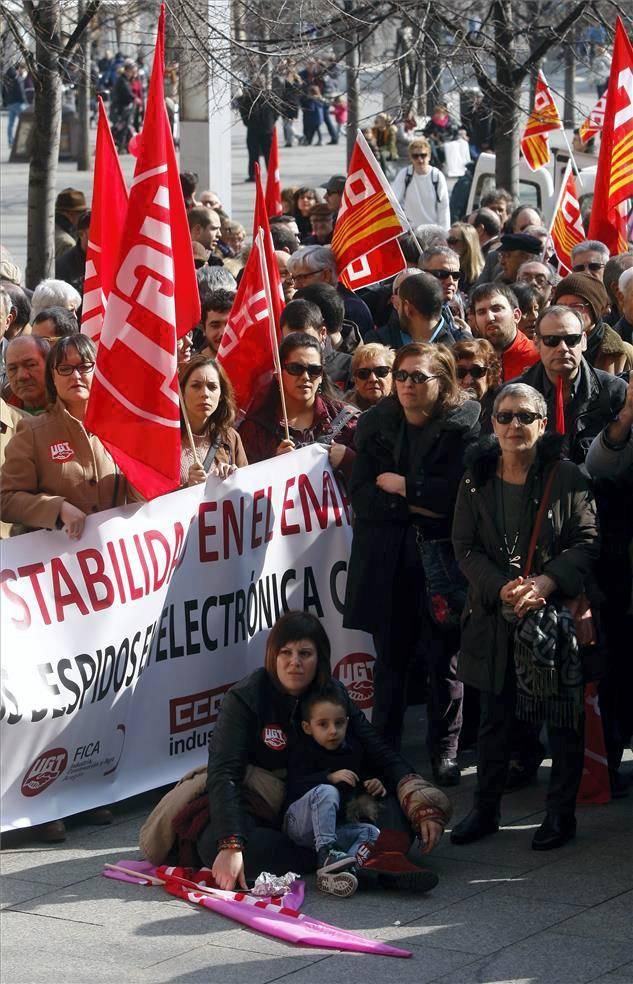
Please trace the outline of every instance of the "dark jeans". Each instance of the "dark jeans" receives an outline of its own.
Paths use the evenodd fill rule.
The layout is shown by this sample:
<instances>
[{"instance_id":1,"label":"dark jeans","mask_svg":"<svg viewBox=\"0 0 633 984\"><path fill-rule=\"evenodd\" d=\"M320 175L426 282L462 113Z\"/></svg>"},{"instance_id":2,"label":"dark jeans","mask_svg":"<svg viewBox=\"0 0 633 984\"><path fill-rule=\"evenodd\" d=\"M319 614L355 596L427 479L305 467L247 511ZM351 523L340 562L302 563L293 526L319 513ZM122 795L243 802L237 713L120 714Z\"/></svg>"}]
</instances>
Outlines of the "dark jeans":
<instances>
[{"instance_id":1,"label":"dark jeans","mask_svg":"<svg viewBox=\"0 0 633 984\"><path fill-rule=\"evenodd\" d=\"M262 156L267 167L269 158L272 139L272 132L268 133L247 127L247 147L249 160L248 161L248 177L253 180L255 176L254 165Z\"/></svg>"},{"instance_id":2,"label":"dark jeans","mask_svg":"<svg viewBox=\"0 0 633 984\"><path fill-rule=\"evenodd\" d=\"M516 681L513 660L509 659L505 683L502 692L498 695L482 691L480 700L481 708L477 764L478 784L474 802L483 810L498 816L501 798L505 784L510 756L512 730L515 719ZM584 725L577 731L548 724L547 728L552 761L550 777L546 800L547 812L563 816L574 816L576 797L582 774L584 754Z\"/></svg>"},{"instance_id":3,"label":"dark jeans","mask_svg":"<svg viewBox=\"0 0 633 984\"><path fill-rule=\"evenodd\" d=\"M456 679L458 640L458 632L442 633L431 621L424 604L424 582L422 571L404 570L394 586L392 617L382 634L373 636L377 659L374 666L374 708L372 718L373 725L393 748L400 749L404 716L407 705L406 698L408 677L416 650L421 650L429 680L427 708L428 723L427 744L432 758L456 757L462 721L463 684Z\"/></svg>"},{"instance_id":4,"label":"dark jeans","mask_svg":"<svg viewBox=\"0 0 633 984\"><path fill-rule=\"evenodd\" d=\"M317 859L315 851L295 845L286 835L276 828L262 825L262 821L249 815L247 844L244 854L245 871L247 880L252 881L263 871L269 871L280 876L290 871L295 871L300 874L312 872L317 868ZM403 831L409 834L411 845L413 841L413 834L395 796L388 796L380 805L380 811L378 823L381 829ZM204 865L211 867L217 854L216 842L211 838L211 829L208 825L203 831L196 844L199 856Z\"/></svg>"}]
</instances>

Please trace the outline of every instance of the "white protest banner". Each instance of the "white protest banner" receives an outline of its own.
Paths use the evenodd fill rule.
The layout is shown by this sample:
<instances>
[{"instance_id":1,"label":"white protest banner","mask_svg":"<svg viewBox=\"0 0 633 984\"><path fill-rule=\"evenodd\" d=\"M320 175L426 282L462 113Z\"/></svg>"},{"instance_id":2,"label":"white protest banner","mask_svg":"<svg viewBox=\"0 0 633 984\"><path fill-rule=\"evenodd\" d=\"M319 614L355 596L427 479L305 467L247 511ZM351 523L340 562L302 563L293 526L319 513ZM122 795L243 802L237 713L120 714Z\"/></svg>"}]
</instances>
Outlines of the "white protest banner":
<instances>
[{"instance_id":1,"label":"white protest banner","mask_svg":"<svg viewBox=\"0 0 633 984\"><path fill-rule=\"evenodd\" d=\"M333 671L363 709L371 708L373 650L370 636L342 628L342 609L351 536L349 506L329 467L326 448L314 446L243 469L223 482L211 477L205 487L185 489L143 505L123 507L89 519L80 542L72 543L60 532L39 532L3 542L0 588L2 592L2 679L0 717L2 748L2 830L37 824L110 803L175 780L207 759L207 745L223 696L229 686L262 664L266 633L283 610L304 608L321 618L332 641Z\"/></svg>"}]
</instances>

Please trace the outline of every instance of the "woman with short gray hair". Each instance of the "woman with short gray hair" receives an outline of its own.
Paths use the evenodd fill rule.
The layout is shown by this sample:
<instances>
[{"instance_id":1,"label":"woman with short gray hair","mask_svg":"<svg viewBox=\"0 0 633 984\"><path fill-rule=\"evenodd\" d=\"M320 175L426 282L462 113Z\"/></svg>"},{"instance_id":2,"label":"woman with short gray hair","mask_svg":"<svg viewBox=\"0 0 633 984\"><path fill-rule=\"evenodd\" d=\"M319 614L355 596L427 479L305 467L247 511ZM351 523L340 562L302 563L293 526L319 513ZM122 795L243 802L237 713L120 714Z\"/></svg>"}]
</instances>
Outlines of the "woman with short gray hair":
<instances>
[{"instance_id":1,"label":"woman with short gray hair","mask_svg":"<svg viewBox=\"0 0 633 984\"><path fill-rule=\"evenodd\" d=\"M467 452L465 472L456 503L452 535L457 561L469 584L462 622L458 675L463 682L480 691L481 706L475 802L471 813L452 829L453 844L467 844L498 831L501 798L507 778L514 718L536 725L546 722L552 759L545 818L531 842L534 851L558 848L576 835L575 800L582 773L584 736L584 682L583 651L571 613L585 590L589 591L598 545L595 504L586 479L574 463L560 458L562 440L559 434L545 434L547 408L542 394L526 384L512 383L501 389L493 404L493 437L485 438Z\"/></svg>"}]
</instances>

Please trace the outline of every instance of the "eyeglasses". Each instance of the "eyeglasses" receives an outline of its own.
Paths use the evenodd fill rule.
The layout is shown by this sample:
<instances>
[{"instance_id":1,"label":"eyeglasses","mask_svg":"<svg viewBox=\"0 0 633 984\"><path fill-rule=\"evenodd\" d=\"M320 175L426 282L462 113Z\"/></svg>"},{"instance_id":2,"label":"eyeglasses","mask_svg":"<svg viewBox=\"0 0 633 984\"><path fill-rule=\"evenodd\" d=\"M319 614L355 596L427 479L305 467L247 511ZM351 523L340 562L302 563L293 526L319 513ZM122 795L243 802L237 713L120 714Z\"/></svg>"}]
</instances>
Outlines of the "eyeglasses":
<instances>
[{"instance_id":1,"label":"eyeglasses","mask_svg":"<svg viewBox=\"0 0 633 984\"><path fill-rule=\"evenodd\" d=\"M300 273L294 273L293 276L294 280L297 284L306 280L309 278L314 276L321 272L323 268L317 270Z\"/></svg>"},{"instance_id":2,"label":"eyeglasses","mask_svg":"<svg viewBox=\"0 0 633 984\"><path fill-rule=\"evenodd\" d=\"M452 271L444 269L438 269L436 270L426 270L424 271L437 279L442 281L447 280L450 278L457 283L461 282L463 276L461 271Z\"/></svg>"},{"instance_id":3,"label":"eyeglasses","mask_svg":"<svg viewBox=\"0 0 633 984\"><path fill-rule=\"evenodd\" d=\"M498 423L505 425L510 425L515 418L523 425L531 425L536 419L543 419L541 414L530 411L498 411L494 416Z\"/></svg>"},{"instance_id":4,"label":"eyeglasses","mask_svg":"<svg viewBox=\"0 0 633 984\"><path fill-rule=\"evenodd\" d=\"M592 310L590 305L585 302L580 303L570 304L564 305L572 310L579 312L586 310Z\"/></svg>"},{"instance_id":5,"label":"eyeglasses","mask_svg":"<svg viewBox=\"0 0 633 984\"><path fill-rule=\"evenodd\" d=\"M529 284L534 283L540 287L544 287L550 283L550 282L547 276L543 274L533 274L525 273L520 276L520 282Z\"/></svg>"},{"instance_id":6,"label":"eyeglasses","mask_svg":"<svg viewBox=\"0 0 633 984\"><path fill-rule=\"evenodd\" d=\"M565 342L568 348L572 348L576 347L581 343L582 337L582 333L569 333L571 334L551 335L541 335L540 340L543 344L545 346L549 348L555 348L559 346L561 342Z\"/></svg>"},{"instance_id":7,"label":"eyeglasses","mask_svg":"<svg viewBox=\"0 0 633 984\"><path fill-rule=\"evenodd\" d=\"M457 379L463 380L469 375L474 379L481 379L487 374L489 367L476 364L473 364L470 368L458 366L456 370Z\"/></svg>"},{"instance_id":8,"label":"eyeglasses","mask_svg":"<svg viewBox=\"0 0 633 984\"><path fill-rule=\"evenodd\" d=\"M427 159L430 155L427 153L411 153L411 159Z\"/></svg>"},{"instance_id":9,"label":"eyeglasses","mask_svg":"<svg viewBox=\"0 0 633 984\"><path fill-rule=\"evenodd\" d=\"M81 375L90 375L94 370L96 364L86 362L75 365L67 364L61 364L54 368L56 368L57 373L63 376L70 376L77 372Z\"/></svg>"},{"instance_id":10,"label":"eyeglasses","mask_svg":"<svg viewBox=\"0 0 633 984\"><path fill-rule=\"evenodd\" d=\"M289 374L296 377L300 377L306 373L307 373L310 379L315 379L322 375L323 371L322 365L316 364L310 364L306 365L298 362L291 362L284 364L283 369Z\"/></svg>"},{"instance_id":11,"label":"eyeglasses","mask_svg":"<svg viewBox=\"0 0 633 984\"><path fill-rule=\"evenodd\" d=\"M572 266L572 271L577 273L589 271L592 272L598 272L606 267L606 263L594 262L590 262L583 264L576 264Z\"/></svg>"},{"instance_id":12,"label":"eyeglasses","mask_svg":"<svg viewBox=\"0 0 633 984\"><path fill-rule=\"evenodd\" d=\"M380 379L386 378L392 370L387 366L379 366L377 367L364 367L356 370L354 374L356 377L362 380L368 380L373 375Z\"/></svg>"},{"instance_id":13,"label":"eyeglasses","mask_svg":"<svg viewBox=\"0 0 633 984\"><path fill-rule=\"evenodd\" d=\"M431 380L438 377L435 375L430 375L420 370L414 370L412 373L402 369L393 371L393 378L398 382L405 383L409 378L414 384L418 385L426 383Z\"/></svg>"}]
</instances>

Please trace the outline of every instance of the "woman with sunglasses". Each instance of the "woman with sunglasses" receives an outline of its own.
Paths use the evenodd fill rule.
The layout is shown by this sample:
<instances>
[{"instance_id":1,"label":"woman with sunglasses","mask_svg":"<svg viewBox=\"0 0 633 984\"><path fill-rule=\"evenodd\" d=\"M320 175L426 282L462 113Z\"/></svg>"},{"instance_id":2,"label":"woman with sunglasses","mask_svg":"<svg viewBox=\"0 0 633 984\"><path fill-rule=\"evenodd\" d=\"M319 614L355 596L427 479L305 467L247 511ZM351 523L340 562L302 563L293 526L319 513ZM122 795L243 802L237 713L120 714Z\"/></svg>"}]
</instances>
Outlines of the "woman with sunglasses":
<instances>
[{"instance_id":1,"label":"woman with sunglasses","mask_svg":"<svg viewBox=\"0 0 633 984\"><path fill-rule=\"evenodd\" d=\"M81 537L87 516L126 503L127 482L99 438L85 429L83 423L94 373L96 353L95 346L85 334L73 334L59 340L49 351L46 364L45 381L51 402L40 415L23 417L8 447L0 478L0 507L2 520L24 526L24 531L37 529L62 530L73 541ZM48 843L62 842L67 834L62 819L37 827L39 838ZM111 823L110 809L102 808L91 812L89 821L100 824Z\"/></svg>"},{"instance_id":2,"label":"woman with sunglasses","mask_svg":"<svg viewBox=\"0 0 633 984\"><path fill-rule=\"evenodd\" d=\"M453 508L463 470L464 449L479 436L479 405L466 397L457 384L454 358L447 346L415 342L398 350L392 367L393 393L360 417L356 440L357 454L349 486L355 521L345 603L344 625L372 633L377 654L374 672L374 724L391 746L400 747L410 666L417 652L423 653L430 680L428 696L428 741L435 779L441 785L454 785L461 779L456 758L461 719L462 689L455 676L459 626L440 628L441 613L430 614L422 557L422 541L446 541L450 536Z\"/></svg>"},{"instance_id":3,"label":"woman with sunglasses","mask_svg":"<svg viewBox=\"0 0 633 984\"><path fill-rule=\"evenodd\" d=\"M249 412L239 431L249 463L261 461L313 443L321 443L329 446L330 463L334 469L340 469L344 475L349 475L354 456L353 443L358 411L330 396L333 388L324 375L321 345L317 339L305 333L294 332L284 338L279 348L281 379L273 381L260 402ZM286 438L279 384L283 387L290 437Z\"/></svg>"},{"instance_id":4,"label":"woman with sunglasses","mask_svg":"<svg viewBox=\"0 0 633 984\"><path fill-rule=\"evenodd\" d=\"M391 390L391 368L395 355L394 351L379 343L368 343L357 347L354 351L351 362L351 372L354 383L354 387L345 394L345 401L349 404L356 407L362 412L379 403Z\"/></svg>"},{"instance_id":5,"label":"woman with sunglasses","mask_svg":"<svg viewBox=\"0 0 633 984\"><path fill-rule=\"evenodd\" d=\"M501 380L501 365L493 347L486 339L472 338L456 343L452 350L457 365L456 372L459 386L469 398L478 401L481 407L480 424L483 432L490 432L492 428L492 406L495 392Z\"/></svg>"},{"instance_id":6,"label":"woman with sunglasses","mask_svg":"<svg viewBox=\"0 0 633 984\"><path fill-rule=\"evenodd\" d=\"M459 257L462 275L460 289L467 294L483 270L484 262L478 235L473 225L463 222L453 223L448 233L446 241L448 245Z\"/></svg>"},{"instance_id":7,"label":"woman with sunglasses","mask_svg":"<svg viewBox=\"0 0 633 984\"><path fill-rule=\"evenodd\" d=\"M181 407L181 455L180 478L182 486L198 484L206 481L208 474L213 474L223 478L228 477L238 468L248 464L240 436L233 427L236 415L236 406L232 386L222 366L213 359L197 354L179 369L179 381L199 463L196 462L186 434L186 429Z\"/></svg>"},{"instance_id":8,"label":"woman with sunglasses","mask_svg":"<svg viewBox=\"0 0 633 984\"><path fill-rule=\"evenodd\" d=\"M599 549L595 505L587 481L576 464L560 459L560 435L545 435L547 407L544 397L529 385L513 382L499 391L493 406L494 437L485 438L466 454L467 467L454 511L453 540L457 560L468 581L468 597L463 619L458 673L462 681L480 691L481 709L475 802L472 812L454 828L451 838L455 844L466 844L498 831L501 798L506 780L511 749L511 733L515 716L534 724L547 723L552 760L545 819L533 837L534 850L557 849L576 834L575 803L583 766L583 669L568 605L584 591Z\"/></svg>"}]
</instances>

